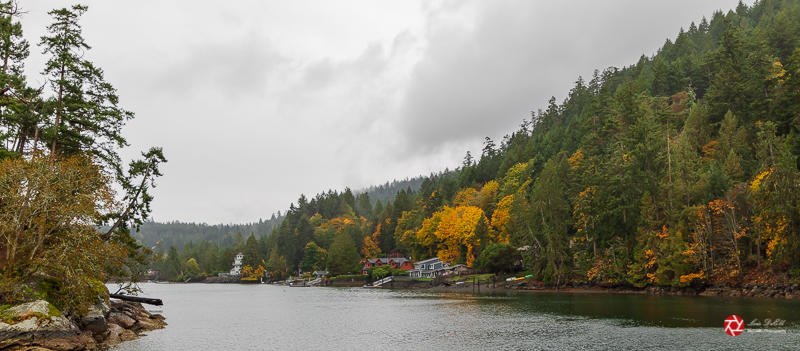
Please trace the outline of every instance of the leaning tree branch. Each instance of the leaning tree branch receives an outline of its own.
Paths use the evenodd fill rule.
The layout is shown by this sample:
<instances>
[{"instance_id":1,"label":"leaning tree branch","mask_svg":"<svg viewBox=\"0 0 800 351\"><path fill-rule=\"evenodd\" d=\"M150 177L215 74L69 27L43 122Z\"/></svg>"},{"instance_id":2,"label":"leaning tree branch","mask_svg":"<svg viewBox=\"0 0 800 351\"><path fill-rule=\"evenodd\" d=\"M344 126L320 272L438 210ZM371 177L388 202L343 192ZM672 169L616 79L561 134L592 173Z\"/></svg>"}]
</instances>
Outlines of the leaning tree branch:
<instances>
[{"instance_id":1,"label":"leaning tree branch","mask_svg":"<svg viewBox=\"0 0 800 351\"><path fill-rule=\"evenodd\" d=\"M152 158L145 170L145 173L140 185L135 194L131 199L126 209L118 218L109 230L104 234L103 233L102 239L106 241L109 240L112 234L122 223L128 216L130 212L135 206L137 201L143 190L150 175L151 170L155 162Z\"/></svg>"}]
</instances>

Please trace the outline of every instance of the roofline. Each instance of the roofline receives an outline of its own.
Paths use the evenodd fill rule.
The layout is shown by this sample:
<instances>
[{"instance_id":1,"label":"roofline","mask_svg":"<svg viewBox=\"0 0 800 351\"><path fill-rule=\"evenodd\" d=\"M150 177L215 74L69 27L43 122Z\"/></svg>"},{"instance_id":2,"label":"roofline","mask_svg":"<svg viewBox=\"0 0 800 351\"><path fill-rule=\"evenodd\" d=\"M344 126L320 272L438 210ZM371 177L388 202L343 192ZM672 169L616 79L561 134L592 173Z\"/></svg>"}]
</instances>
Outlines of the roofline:
<instances>
[{"instance_id":1,"label":"roofline","mask_svg":"<svg viewBox=\"0 0 800 351\"><path fill-rule=\"evenodd\" d=\"M442 261L437 257L433 257L425 260L415 262L414 264L419 264L429 262L427 261L437 260ZM441 262L445 263L447 262L443 262L443 261Z\"/></svg>"}]
</instances>

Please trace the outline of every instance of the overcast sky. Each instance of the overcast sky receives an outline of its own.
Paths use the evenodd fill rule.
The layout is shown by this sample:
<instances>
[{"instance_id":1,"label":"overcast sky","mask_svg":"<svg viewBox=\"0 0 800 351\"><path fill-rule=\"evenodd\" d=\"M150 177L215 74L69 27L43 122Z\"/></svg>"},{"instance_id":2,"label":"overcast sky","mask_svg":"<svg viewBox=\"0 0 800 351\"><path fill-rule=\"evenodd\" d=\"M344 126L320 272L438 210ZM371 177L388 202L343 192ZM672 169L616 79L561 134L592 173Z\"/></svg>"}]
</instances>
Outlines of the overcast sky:
<instances>
[{"instance_id":1,"label":"overcast sky","mask_svg":"<svg viewBox=\"0 0 800 351\"><path fill-rule=\"evenodd\" d=\"M123 130L132 146L123 155L133 156L153 145L162 146L169 161L155 191L153 218L162 221L176 220L215 223L251 222L283 210L302 193L310 195L329 189L358 188L459 166L466 150L479 153L484 135L498 140L515 129L530 112L544 106L551 95L562 101L578 76L590 78L594 69L634 64L642 54L653 55L666 39L675 37L679 29L717 10L735 8L737 0L652 2L636 0L618 1L374 1L234 1L100 0L82 2L90 7L81 22L87 42L94 47L86 56L105 71L107 80L118 89L123 106L137 115ZM70 1L22 1L24 34L35 45L49 22L48 9L75 4ZM26 67L32 85L42 85L43 59L35 46Z\"/></svg>"}]
</instances>

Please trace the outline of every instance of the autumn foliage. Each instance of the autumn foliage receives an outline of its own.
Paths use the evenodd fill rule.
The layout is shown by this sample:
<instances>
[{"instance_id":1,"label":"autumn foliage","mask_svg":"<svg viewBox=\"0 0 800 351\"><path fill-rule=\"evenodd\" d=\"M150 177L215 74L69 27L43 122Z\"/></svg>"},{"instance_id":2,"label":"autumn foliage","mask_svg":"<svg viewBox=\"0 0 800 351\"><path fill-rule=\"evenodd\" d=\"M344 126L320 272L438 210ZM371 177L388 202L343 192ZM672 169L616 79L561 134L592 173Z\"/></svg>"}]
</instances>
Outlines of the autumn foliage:
<instances>
[{"instance_id":1,"label":"autumn foliage","mask_svg":"<svg viewBox=\"0 0 800 351\"><path fill-rule=\"evenodd\" d=\"M302 196L291 209L272 244L291 265L308 240L302 235L305 221L312 218L315 243L328 250L334 237L352 253L343 232L359 247L360 259L395 253L418 260L436 256L451 263L525 271L547 285L582 283L625 287L735 285L761 281L800 284L800 132L796 108L800 97L800 53L792 23L799 22L800 1L758 2L695 24L666 42L654 57L645 56L629 67L595 72L589 80L579 78L562 103L553 98L497 143L486 137L480 156L467 152L459 168L425 176L417 187L399 188L391 201L371 201L369 193L327 192L309 200ZM487 262L512 251L515 259L496 266Z\"/></svg>"},{"instance_id":2,"label":"autumn foliage","mask_svg":"<svg viewBox=\"0 0 800 351\"><path fill-rule=\"evenodd\" d=\"M47 294L63 307L79 311L86 308L86 302L96 298L99 284L108 278L108 273L120 268L127 256L125 248L117 242L105 240L96 226L105 211L116 205L108 178L89 158L77 156L56 160L49 157L36 156L29 160L21 159L5 159L0 162L0 244L0 295L7 304L30 299L34 290L27 290L26 286L47 286Z\"/></svg>"}]
</instances>

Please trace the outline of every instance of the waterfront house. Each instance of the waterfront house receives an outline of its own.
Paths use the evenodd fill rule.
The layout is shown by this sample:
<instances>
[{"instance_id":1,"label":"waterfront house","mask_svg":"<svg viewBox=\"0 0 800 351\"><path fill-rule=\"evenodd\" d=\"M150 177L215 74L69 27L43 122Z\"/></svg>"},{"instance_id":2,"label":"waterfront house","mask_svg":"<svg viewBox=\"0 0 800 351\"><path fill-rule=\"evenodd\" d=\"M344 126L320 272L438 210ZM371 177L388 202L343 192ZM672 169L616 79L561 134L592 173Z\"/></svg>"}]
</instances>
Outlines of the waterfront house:
<instances>
[{"instance_id":1,"label":"waterfront house","mask_svg":"<svg viewBox=\"0 0 800 351\"><path fill-rule=\"evenodd\" d=\"M414 267L410 260L407 259L403 257L399 257L401 258L391 258L389 259L389 263L393 268L405 270L413 270Z\"/></svg>"},{"instance_id":2,"label":"waterfront house","mask_svg":"<svg viewBox=\"0 0 800 351\"><path fill-rule=\"evenodd\" d=\"M444 275L448 272L450 267L449 263L443 262L437 257L432 258L421 261L414 263L414 269L409 272L409 276L413 278L433 278L439 276Z\"/></svg>"},{"instance_id":3,"label":"waterfront house","mask_svg":"<svg viewBox=\"0 0 800 351\"><path fill-rule=\"evenodd\" d=\"M233 263L233 266L229 273L232 276L237 276L241 275L241 271L243 258L243 255L240 251L235 257L235 259Z\"/></svg>"},{"instance_id":4,"label":"waterfront house","mask_svg":"<svg viewBox=\"0 0 800 351\"><path fill-rule=\"evenodd\" d=\"M414 268L410 260L404 257L386 257L380 258L368 259L364 261L364 265L362 269L362 275L367 275L369 270L374 267L385 265L387 265L394 269L411 270Z\"/></svg>"}]
</instances>

